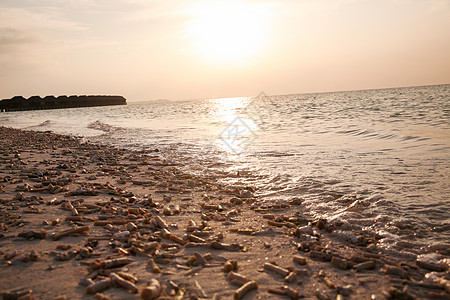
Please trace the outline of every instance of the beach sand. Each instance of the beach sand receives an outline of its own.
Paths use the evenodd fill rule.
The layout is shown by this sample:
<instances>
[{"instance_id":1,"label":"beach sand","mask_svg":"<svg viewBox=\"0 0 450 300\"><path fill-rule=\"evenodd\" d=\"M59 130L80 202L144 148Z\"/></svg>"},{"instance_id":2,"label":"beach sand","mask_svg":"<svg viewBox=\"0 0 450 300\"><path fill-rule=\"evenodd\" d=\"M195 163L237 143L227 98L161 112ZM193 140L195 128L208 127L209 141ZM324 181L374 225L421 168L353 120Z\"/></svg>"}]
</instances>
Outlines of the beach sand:
<instances>
[{"instance_id":1,"label":"beach sand","mask_svg":"<svg viewBox=\"0 0 450 300\"><path fill-rule=\"evenodd\" d=\"M215 178L194 176L165 161L156 149L138 152L85 143L76 138L45 132L25 131L0 127L0 291L5 299L139 299L155 292L162 299L231 299L235 297L249 299L296 299L302 297L316 299L410 299L419 298L450 299L448 261L433 262L388 256L377 249L378 236L366 236L362 231L351 234L341 232L337 224L330 225L326 220L311 219L302 207L302 198L294 198L287 202L254 198L252 188L221 186ZM153 278L161 285L160 294ZM94 295L98 287L100 294Z\"/></svg>"}]
</instances>

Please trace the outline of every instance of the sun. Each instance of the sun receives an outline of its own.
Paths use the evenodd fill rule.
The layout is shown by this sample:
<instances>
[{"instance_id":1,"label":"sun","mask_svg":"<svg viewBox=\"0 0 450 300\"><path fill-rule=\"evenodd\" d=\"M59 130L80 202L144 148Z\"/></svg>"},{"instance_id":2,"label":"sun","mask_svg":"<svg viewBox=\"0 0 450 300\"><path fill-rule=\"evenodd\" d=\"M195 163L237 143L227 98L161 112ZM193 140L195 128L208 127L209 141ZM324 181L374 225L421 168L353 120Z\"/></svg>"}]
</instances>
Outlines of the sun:
<instances>
[{"instance_id":1,"label":"sun","mask_svg":"<svg viewBox=\"0 0 450 300\"><path fill-rule=\"evenodd\" d=\"M242 1L213 1L209 0L192 6L189 9L192 19L187 25L186 30L187 35L192 43L193 50L201 57L211 62L222 63L238 63L246 60L262 52L266 35L266 25L262 8L253 3L249 3Z\"/></svg>"}]
</instances>

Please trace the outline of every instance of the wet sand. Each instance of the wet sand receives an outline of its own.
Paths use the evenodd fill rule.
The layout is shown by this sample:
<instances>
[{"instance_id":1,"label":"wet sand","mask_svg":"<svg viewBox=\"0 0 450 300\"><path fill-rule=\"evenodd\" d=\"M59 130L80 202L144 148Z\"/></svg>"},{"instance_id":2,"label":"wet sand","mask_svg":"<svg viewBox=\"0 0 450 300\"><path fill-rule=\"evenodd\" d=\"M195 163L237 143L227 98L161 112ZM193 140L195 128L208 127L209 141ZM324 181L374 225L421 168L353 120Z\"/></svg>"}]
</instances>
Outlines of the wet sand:
<instances>
[{"instance_id":1,"label":"wet sand","mask_svg":"<svg viewBox=\"0 0 450 300\"><path fill-rule=\"evenodd\" d=\"M24 131L0 127L0 291L5 299L141 299L229 299L233 298L256 299L297 299L301 297L323 299L412 299L417 298L450 299L449 249L436 248L433 259L429 257L416 259L388 256L377 249L378 236L370 236L362 232L346 233L339 231L339 224L329 224L326 220L310 218L303 208L301 198L294 198L287 202L262 200L253 196L254 189L219 185L215 178L200 177L187 174L164 160L156 148L138 152L85 143L76 138L45 132Z\"/></svg>"}]
</instances>

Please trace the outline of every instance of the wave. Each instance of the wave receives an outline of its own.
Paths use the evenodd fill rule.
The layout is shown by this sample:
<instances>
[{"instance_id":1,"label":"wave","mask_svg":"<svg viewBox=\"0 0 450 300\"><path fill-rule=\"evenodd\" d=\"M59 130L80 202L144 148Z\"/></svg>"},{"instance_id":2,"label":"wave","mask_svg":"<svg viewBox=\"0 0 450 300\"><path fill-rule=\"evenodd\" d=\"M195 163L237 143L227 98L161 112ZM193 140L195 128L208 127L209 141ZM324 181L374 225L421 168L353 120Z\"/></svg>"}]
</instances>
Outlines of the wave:
<instances>
[{"instance_id":1,"label":"wave","mask_svg":"<svg viewBox=\"0 0 450 300\"><path fill-rule=\"evenodd\" d=\"M124 128L116 126L113 126L102 122L98 120L93 122L87 125L87 128L101 131L108 133L116 131L123 130Z\"/></svg>"},{"instance_id":2,"label":"wave","mask_svg":"<svg viewBox=\"0 0 450 300\"><path fill-rule=\"evenodd\" d=\"M36 127L42 127L50 125L53 123L51 120L47 120L37 125Z\"/></svg>"},{"instance_id":3,"label":"wave","mask_svg":"<svg viewBox=\"0 0 450 300\"><path fill-rule=\"evenodd\" d=\"M46 120L36 125L34 125L26 127L27 128L36 128L49 126L53 125L54 122L51 120Z\"/></svg>"}]
</instances>

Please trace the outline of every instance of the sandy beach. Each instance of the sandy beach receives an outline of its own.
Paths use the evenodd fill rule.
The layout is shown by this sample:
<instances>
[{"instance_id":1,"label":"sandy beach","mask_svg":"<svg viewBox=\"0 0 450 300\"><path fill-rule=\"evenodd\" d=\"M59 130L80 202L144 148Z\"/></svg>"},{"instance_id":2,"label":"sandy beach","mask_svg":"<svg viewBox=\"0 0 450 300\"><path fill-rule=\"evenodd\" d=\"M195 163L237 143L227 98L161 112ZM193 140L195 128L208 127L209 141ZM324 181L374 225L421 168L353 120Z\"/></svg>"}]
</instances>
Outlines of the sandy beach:
<instances>
[{"instance_id":1,"label":"sandy beach","mask_svg":"<svg viewBox=\"0 0 450 300\"><path fill-rule=\"evenodd\" d=\"M338 222L331 224L326 220L311 218L302 206L302 198L293 198L289 201L265 200L254 197L254 187L221 186L215 178L194 176L165 161L155 147L146 151L133 151L86 143L73 137L46 132L26 131L0 127L0 291L5 299L293 299L450 299L449 250L438 245L427 254L419 257L394 257L381 252L377 247L377 240L383 237L357 232L351 234L341 231Z\"/></svg>"}]
</instances>

